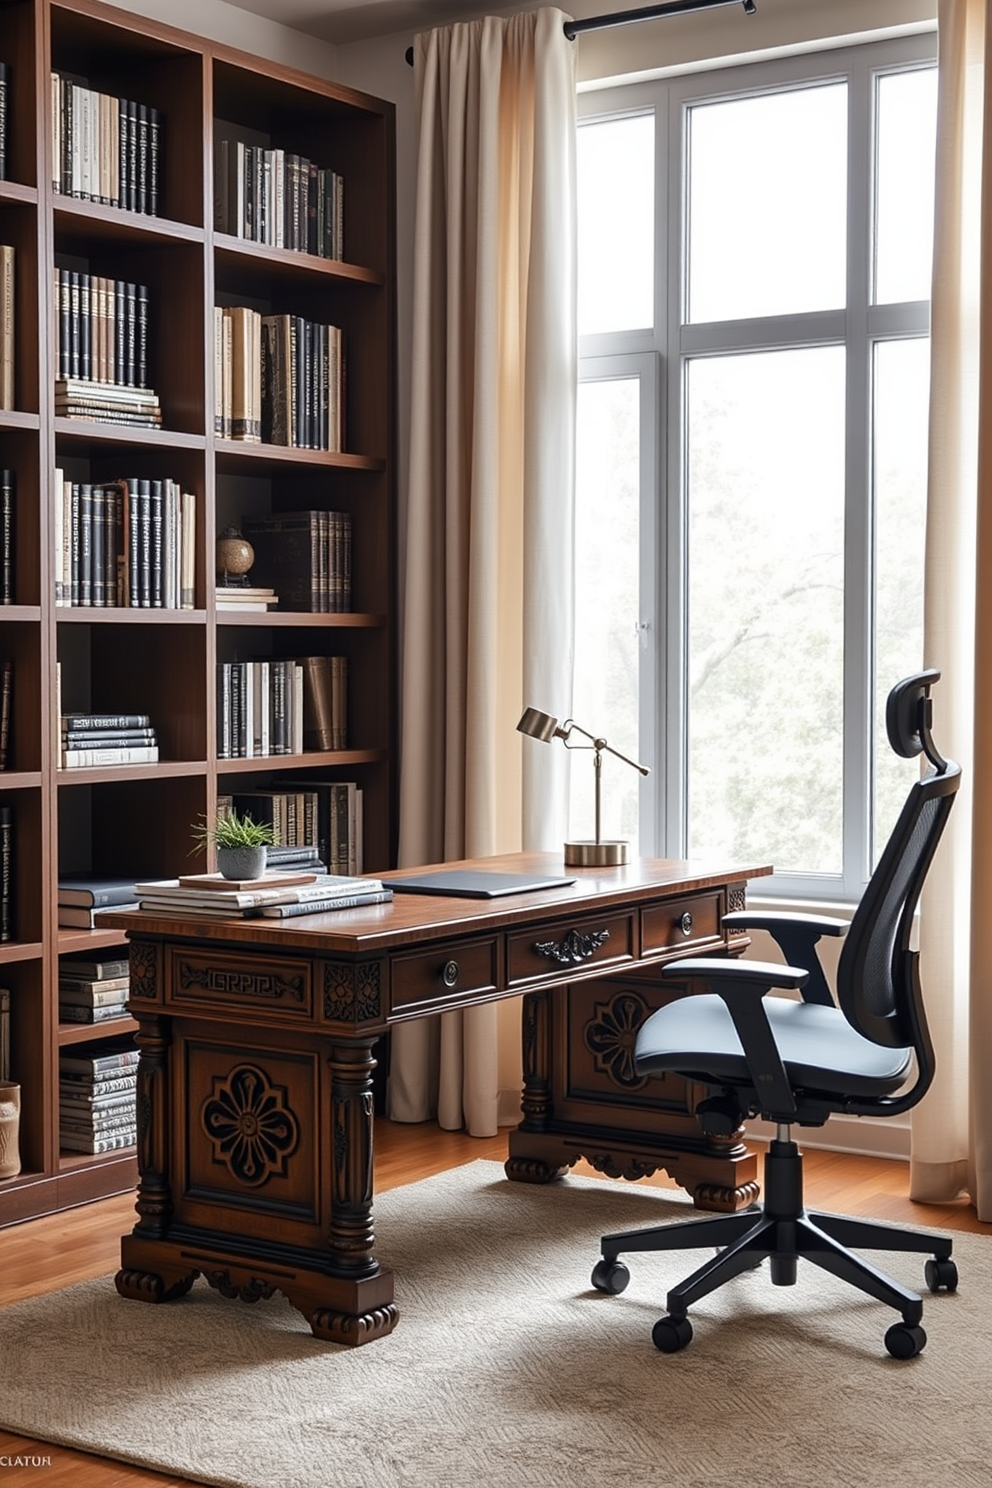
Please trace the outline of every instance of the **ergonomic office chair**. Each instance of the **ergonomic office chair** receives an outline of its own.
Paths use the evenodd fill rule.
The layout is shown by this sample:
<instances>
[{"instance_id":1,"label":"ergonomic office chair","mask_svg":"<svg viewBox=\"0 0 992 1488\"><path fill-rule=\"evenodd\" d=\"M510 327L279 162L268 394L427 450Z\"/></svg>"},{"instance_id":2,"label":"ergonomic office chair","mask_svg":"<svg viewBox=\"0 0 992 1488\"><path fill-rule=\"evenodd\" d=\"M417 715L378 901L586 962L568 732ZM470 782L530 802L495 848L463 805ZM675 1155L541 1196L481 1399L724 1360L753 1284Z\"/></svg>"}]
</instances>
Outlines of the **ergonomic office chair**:
<instances>
[{"instance_id":1,"label":"ergonomic office chair","mask_svg":"<svg viewBox=\"0 0 992 1488\"><path fill-rule=\"evenodd\" d=\"M958 1281L951 1239L856 1218L806 1211L803 1201L801 1156L790 1126L822 1126L833 1113L879 1116L903 1114L921 1099L934 1077L934 1055L924 1011L916 951L910 949L912 922L920 891L959 786L960 768L941 757L932 741L930 688L941 674L931 669L897 683L887 699L886 722L890 744L904 758L924 752L933 769L914 785L851 922L800 914L732 913L723 922L735 928L762 928L772 935L790 964L700 957L665 966L662 974L707 985L707 992L682 996L645 1019L636 1040L635 1065L640 1075L673 1071L711 1091L695 1112L705 1130L730 1135L746 1116L760 1115L778 1127L764 1162L764 1203L741 1212L606 1236L591 1280L597 1289L618 1294L630 1279L620 1253L718 1246L718 1253L667 1294L667 1314L654 1325L653 1341L662 1352L675 1353L692 1339L689 1305L769 1257L772 1284L794 1285L799 1256L807 1259L902 1313L885 1335L886 1349L896 1358L911 1358L925 1346L921 1298L852 1252L850 1245L876 1250L931 1252L924 1271L929 1291L954 1290ZM836 1006L814 948L821 937L846 934L838 966ZM765 996L773 988L799 990L802 1000ZM915 1080L904 1088L915 1064Z\"/></svg>"}]
</instances>

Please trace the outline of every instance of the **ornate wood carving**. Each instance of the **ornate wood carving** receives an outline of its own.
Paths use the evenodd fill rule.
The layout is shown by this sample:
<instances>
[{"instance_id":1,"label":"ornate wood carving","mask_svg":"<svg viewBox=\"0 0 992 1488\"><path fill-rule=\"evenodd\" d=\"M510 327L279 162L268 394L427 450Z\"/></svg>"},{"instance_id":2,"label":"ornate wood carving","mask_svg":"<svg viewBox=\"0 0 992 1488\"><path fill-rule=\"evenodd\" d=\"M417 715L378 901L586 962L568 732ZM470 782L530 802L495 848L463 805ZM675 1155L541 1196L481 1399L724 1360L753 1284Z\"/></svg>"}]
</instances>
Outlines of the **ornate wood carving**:
<instances>
[{"instance_id":1,"label":"ornate wood carving","mask_svg":"<svg viewBox=\"0 0 992 1488\"><path fill-rule=\"evenodd\" d=\"M658 1169L658 1164L633 1157L627 1154L619 1158L613 1153L596 1152L588 1155L587 1160L594 1168L610 1177L631 1181L650 1176Z\"/></svg>"},{"instance_id":2,"label":"ornate wood carving","mask_svg":"<svg viewBox=\"0 0 992 1488\"><path fill-rule=\"evenodd\" d=\"M130 944L129 988L128 996L130 1001L145 1000L156 1000L161 986L159 947L153 942L132 940Z\"/></svg>"},{"instance_id":3,"label":"ornate wood carving","mask_svg":"<svg viewBox=\"0 0 992 1488\"><path fill-rule=\"evenodd\" d=\"M650 1009L645 999L636 992L624 990L608 1000L595 1005L593 1019L587 1023L584 1033L585 1044L593 1056L597 1071L605 1074L615 1085L626 1091L641 1090L647 1083L647 1077L636 1073L634 1058L637 1033Z\"/></svg>"},{"instance_id":4,"label":"ornate wood carving","mask_svg":"<svg viewBox=\"0 0 992 1488\"><path fill-rule=\"evenodd\" d=\"M549 1075L550 1065L549 1029L550 1023L549 996L547 992L534 992L524 996L522 1020L523 1084L522 1103L523 1124L530 1130L544 1129L552 1113L552 1100Z\"/></svg>"},{"instance_id":5,"label":"ornate wood carving","mask_svg":"<svg viewBox=\"0 0 992 1488\"><path fill-rule=\"evenodd\" d=\"M559 941L535 942L533 948L536 953L552 960L561 965L579 964L593 956L596 950L609 939L609 930L585 932L572 929Z\"/></svg>"},{"instance_id":6,"label":"ornate wood carving","mask_svg":"<svg viewBox=\"0 0 992 1488\"><path fill-rule=\"evenodd\" d=\"M271 1298L278 1289L273 1285L259 1278L252 1277L247 1282L241 1283L234 1282L228 1270L213 1270L202 1273L210 1286L225 1297L251 1303Z\"/></svg>"},{"instance_id":7,"label":"ornate wood carving","mask_svg":"<svg viewBox=\"0 0 992 1488\"><path fill-rule=\"evenodd\" d=\"M382 1016L382 999L381 968L378 962L357 963L345 962L326 962L324 966L324 1017L328 1020L355 1024L379 1021Z\"/></svg>"},{"instance_id":8,"label":"ornate wood carving","mask_svg":"<svg viewBox=\"0 0 992 1488\"><path fill-rule=\"evenodd\" d=\"M373 1100L371 1075L375 1065L371 1042L333 1044L330 1062L332 1075L331 1115L333 1163L332 1174L332 1209L329 1240L334 1257L343 1269L355 1273L375 1271L372 1214L373 1168Z\"/></svg>"},{"instance_id":9,"label":"ornate wood carving","mask_svg":"<svg viewBox=\"0 0 992 1488\"><path fill-rule=\"evenodd\" d=\"M212 1147L214 1159L224 1163L239 1182L250 1187L259 1187L274 1175L283 1176L299 1142L300 1126L296 1116L286 1103L286 1088L271 1083L265 1071L256 1065L245 1063L234 1067L226 1077L214 1077L211 1096L202 1104L201 1125Z\"/></svg>"},{"instance_id":10,"label":"ornate wood carving","mask_svg":"<svg viewBox=\"0 0 992 1488\"><path fill-rule=\"evenodd\" d=\"M759 1183L752 1181L748 1181L735 1187L721 1185L714 1183L703 1183L696 1185L692 1192L695 1205L701 1209L718 1212L734 1212L747 1208L757 1200L760 1192Z\"/></svg>"},{"instance_id":11,"label":"ornate wood carving","mask_svg":"<svg viewBox=\"0 0 992 1488\"><path fill-rule=\"evenodd\" d=\"M303 975L287 976L270 969L254 971L217 966L203 966L181 959L178 963L179 986L183 989L194 987L224 995L248 996L273 1001L290 998L299 1003L304 1002L306 994Z\"/></svg>"},{"instance_id":12,"label":"ornate wood carving","mask_svg":"<svg viewBox=\"0 0 992 1488\"><path fill-rule=\"evenodd\" d=\"M742 912L746 907L746 884L733 884L728 887L728 912ZM731 928L728 933L728 938L747 936L747 931L743 929Z\"/></svg>"},{"instance_id":13,"label":"ornate wood carving","mask_svg":"<svg viewBox=\"0 0 992 1488\"><path fill-rule=\"evenodd\" d=\"M329 1309L320 1309L310 1314L309 1321L314 1336L332 1342L354 1346L388 1335L396 1325L399 1315L397 1307L392 1303L357 1315L333 1311Z\"/></svg>"},{"instance_id":14,"label":"ornate wood carving","mask_svg":"<svg viewBox=\"0 0 992 1488\"><path fill-rule=\"evenodd\" d=\"M135 1232L150 1236L164 1236L173 1210L172 1195L167 1170L167 1156L170 1132L167 1069L172 1033L172 1021L160 1015L138 1013L139 1028L135 1038L140 1052L136 1086L136 1100L138 1117L137 1154L139 1173L136 1208L139 1219Z\"/></svg>"},{"instance_id":15,"label":"ornate wood carving","mask_svg":"<svg viewBox=\"0 0 992 1488\"><path fill-rule=\"evenodd\" d=\"M543 1185L564 1177L568 1172L571 1164L553 1164L533 1158L509 1157L503 1166L507 1176L511 1180Z\"/></svg>"},{"instance_id":16,"label":"ornate wood carving","mask_svg":"<svg viewBox=\"0 0 992 1488\"><path fill-rule=\"evenodd\" d=\"M188 1293L199 1273L195 1271L168 1286L161 1275L132 1269L120 1269L115 1276L115 1288L122 1297L156 1304L175 1300Z\"/></svg>"}]
</instances>

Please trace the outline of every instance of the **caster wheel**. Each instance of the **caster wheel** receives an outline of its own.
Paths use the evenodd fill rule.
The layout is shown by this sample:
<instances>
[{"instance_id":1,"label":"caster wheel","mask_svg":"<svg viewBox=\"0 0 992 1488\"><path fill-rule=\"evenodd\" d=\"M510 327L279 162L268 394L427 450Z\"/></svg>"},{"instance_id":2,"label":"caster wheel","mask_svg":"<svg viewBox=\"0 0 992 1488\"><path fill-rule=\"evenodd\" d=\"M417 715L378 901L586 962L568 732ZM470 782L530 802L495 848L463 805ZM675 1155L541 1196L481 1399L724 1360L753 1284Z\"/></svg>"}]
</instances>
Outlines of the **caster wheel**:
<instances>
[{"instance_id":1,"label":"caster wheel","mask_svg":"<svg viewBox=\"0 0 992 1488\"><path fill-rule=\"evenodd\" d=\"M932 1294L942 1290L952 1292L957 1289L958 1281L958 1272L955 1262L949 1258L934 1258L927 1260L925 1266L925 1276L927 1287Z\"/></svg>"},{"instance_id":2,"label":"caster wheel","mask_svg":"<svg viewBox=\"0 0 992 1488\"><path fill-rule=\"evenodd\" d=\"M901 1323L891 1325L885 1335L885 1347L891 1356L898 1359L909 1359L920 1353L927 1341L927 1335L920 1325L913 1326Z\"/></svg>"},{"instance_id":3,"label":"caster wheel","mask_svg":"<svg viewBox=\"0 0 992 1488\"><path fill-rule=\"evenodd\" d=\"M615 1295L622 1293L629 1283L630 1275L628 1268L622 1261L601 1259L594 1268L591 1277L593 1287L600 1291Z\"/></svg>"},{"instance_id":4,"label":"caster wheel","mask_svg":"<svg viewBox=\"0 0 992 1488\"><path fill-rule=\"evenodd\" d=\"M692 1339L693 1333L691 1324L687 1317L675 1318L668 1316L659 1319L652 1331L652 1340L656 1348L665 1353L675 1353L686 1347Z\"/></svg>"}]
</instances>

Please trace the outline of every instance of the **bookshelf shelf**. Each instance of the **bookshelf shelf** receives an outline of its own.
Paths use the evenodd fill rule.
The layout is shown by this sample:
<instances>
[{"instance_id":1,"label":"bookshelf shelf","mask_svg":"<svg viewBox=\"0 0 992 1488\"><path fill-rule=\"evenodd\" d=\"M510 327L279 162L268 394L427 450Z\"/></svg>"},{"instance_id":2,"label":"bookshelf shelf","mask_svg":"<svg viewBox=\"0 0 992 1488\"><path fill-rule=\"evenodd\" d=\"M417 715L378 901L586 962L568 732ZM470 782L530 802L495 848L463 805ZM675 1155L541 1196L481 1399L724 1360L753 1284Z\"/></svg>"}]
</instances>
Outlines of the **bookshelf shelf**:
<instances>
[{"instance_id":1,"label":"bookshelf shelf","mask_svg":"<svg viewBox=\"0 0 992 1488\"><path fill-rule=\"evenodd\" d=\"M129 1017L105 1020L97 1025L87 1025L64 1023L58 1025L58 1043L60 1047L90 1042L96 1037L110 1037L122 1033L135 1032L138 1026L137 1021Z\"/></svg>"},{"instance_id":2,"label":"bookshelf shelf","mask_svg":"<svg viewBox=\"0 0 992 1488\"><path fill-rule=\"evenodd\" d=\"M234 791L361 790L365 872L382 871L395 863L393 651L395 617L394 106L95 0L16 0L0 4L0 59L10 67L6 179L0 181L0 243L15 249L13 408L0 412L0 469L16 475L12 605L0 605L0 658L14 668L6 771L0 771L0 805L12 815L13 939L0 943L0 989L8 989L11 1078L22 1084L21 1174L0 1184L0 1226L122 1191L137 1178L134 1148L94 1155L60 1150L59 1054L137 1027L131 1017L80 1024L59 1021L59 959L117 961L127 949L119 931L58 926L58 879L67 874L171 876L190 869L191 827ZM341 330L345 367L343 452L246 443L217 436L213 309L239 304ZM74 501L84 487L103 487L121 481L173 482L187 497L196 558L181 576L189 609L131 605L65 605L69 578ZM225 611L216 607L215 546L228 524L314 510L347 514L351 525L353 610L337 613ZM339 656L348 662L348 750L238 759L217 756L218 665ZM309 235L297 216L293 240L343 255L337 258L232 236L214 221L219 140L249 136L285 159L295 153L314 163L325 222L333 171L343 183L343 237ZM145 375L134 357L131 386L151 388L159 399L161 425L152 427L62 416L67 401L91 410L94 387L118 381L121 285L147 288ZM148 714L155 731L160 762L89 769L61 769L60 713ZM75 598L116 598L117 535L125 525L109 508L101 589L78 587ZM79 389L71 360L83 365L84 321L101 359ZM94 134L111 147L86 154L81 142ZM79 282L79 322L72 322L71 289ZM83 282L98 301L86 318ZM129 547L124 582L135 572Z\"/></svg>"},{"instance_id":3,"label":"bookshelf shelf","mask_svg":"<svg viewBox=\"0 0 992 1488\"><path fill-rule=\"evenodd\" d=\"M0 945L0 965L9 965L15 962L20 962L38 959L43 955L44 948L41 942L10 942Z\"/></svg>"}]
</instances>

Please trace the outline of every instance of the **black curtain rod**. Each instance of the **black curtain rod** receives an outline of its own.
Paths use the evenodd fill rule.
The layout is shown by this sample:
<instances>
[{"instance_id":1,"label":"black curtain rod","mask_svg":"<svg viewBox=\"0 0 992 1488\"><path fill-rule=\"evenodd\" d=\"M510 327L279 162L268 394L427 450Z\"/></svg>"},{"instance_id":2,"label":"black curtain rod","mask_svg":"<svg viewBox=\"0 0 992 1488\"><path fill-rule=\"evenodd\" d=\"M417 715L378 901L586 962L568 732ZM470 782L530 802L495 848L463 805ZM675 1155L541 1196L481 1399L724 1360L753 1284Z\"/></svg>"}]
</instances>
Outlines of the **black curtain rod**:
<instances>
[{"instance_id":1,"label":"black curtain rod","mask_svg":"<svg viewBox=\"0 0 992 1488\"><path fill-rule=\"evenodd\" d=\"M756 0L668 0L664 4L592 17L583 20L563 22L563 32L567 39L572 40L581 33L691 12L723 7L733 4L741 4L746 15L751 15L757 12ZM405 54L406 62L412 66L414 59L413 47L409 47Z\"/></svg>"}]
</instances>

